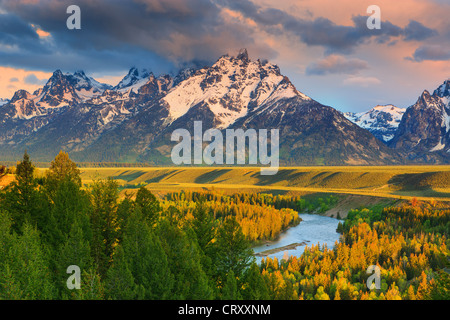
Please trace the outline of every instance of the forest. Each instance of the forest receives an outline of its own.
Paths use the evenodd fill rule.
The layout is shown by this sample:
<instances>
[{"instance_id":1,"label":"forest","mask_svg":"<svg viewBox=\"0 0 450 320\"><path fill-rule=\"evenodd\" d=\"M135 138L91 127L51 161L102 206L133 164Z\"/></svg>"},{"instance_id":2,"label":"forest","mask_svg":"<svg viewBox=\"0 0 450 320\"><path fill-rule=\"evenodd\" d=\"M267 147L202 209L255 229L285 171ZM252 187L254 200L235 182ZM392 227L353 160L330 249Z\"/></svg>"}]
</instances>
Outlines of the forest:
<instances>
[{"instance_id":1,"label":"forest","mask_svg":"<svg viewBox=\"0 0 450 320\"><path fill-rule=\"evenodd\" d=\"M313 200L298 196L240 192L230 195L217 191L182 191L169 193L160 199L143 186L134 194L120 196L118 183L112 179L97 180L84 186L77 166L64 151L59 153L43 176L38 176L34 165L26 152L14 169L15 180L0 191L0 299L78 299L82 300L99 299L149 299L184 300L191 299L272 300L430 300L450 299L449 254L450 209L444 203L412 201L401 206L382 208L362 208L352 211L337 226L342 239L332 248L310 245L301 256L281 260L266 258L259 265L254 258L252 246L262 241L276 239L284 230L301 222L298 211L321 213L338 200L333 196ZM381 289L367 288L367 267L374 264L381 268ZM77 265L81 271L81 289L69 289L67 267Z\"/></svg>"}]
</instances>

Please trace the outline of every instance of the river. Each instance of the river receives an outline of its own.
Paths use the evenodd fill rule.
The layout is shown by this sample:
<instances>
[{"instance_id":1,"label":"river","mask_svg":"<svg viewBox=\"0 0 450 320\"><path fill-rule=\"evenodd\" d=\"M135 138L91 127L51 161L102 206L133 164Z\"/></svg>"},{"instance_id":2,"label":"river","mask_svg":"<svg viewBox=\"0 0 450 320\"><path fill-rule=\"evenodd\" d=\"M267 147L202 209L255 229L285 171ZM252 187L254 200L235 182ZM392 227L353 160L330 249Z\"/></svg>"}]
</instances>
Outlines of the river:
<instances>
[{"instance_id":1,"label":"river","mask_svg":"<svg viewBox=\"0 0 450 320\"><path fill-rule=\"evenodd\" d=\"M332 218L315 214L299 214L299 216L302 220L299 225L290 228L281 234L277 240L263 245L258 246L253 248L255 254L268 250L275 249L294 244L301 244L297 246L293 245L288 251L284 249L278 252L267 255L272 258L277 257L280 261L285 254L286 251L288 256L299 256L303 253L306 246L311 247L311 244L319 245L327 244L328 249L334 247L335 241L339 241L340 234L336 232L339 220ZM264 257L256 256L258 263ZM296 246L296 248L291 248Z\"/></svg>"}]
</instances>

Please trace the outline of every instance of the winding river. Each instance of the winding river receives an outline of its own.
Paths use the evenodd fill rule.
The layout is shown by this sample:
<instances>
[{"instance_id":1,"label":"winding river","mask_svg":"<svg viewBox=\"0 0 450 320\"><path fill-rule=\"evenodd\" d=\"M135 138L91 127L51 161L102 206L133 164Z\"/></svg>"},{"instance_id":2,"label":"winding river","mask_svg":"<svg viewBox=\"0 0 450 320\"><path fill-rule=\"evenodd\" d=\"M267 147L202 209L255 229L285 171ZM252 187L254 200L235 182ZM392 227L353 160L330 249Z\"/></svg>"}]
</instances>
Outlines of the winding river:
<instances>
[{"instance_id":1,"label":"winding river","mask_svg":"<svg viewBox=\"0 0 450 320\"><path fill-rule=\"evenodd\" d=\"M332 218L315 214L299 214L299 216L302 220L299 225L290 228L279 236L280 237L275 241L258 246L253 248L257 261L261 261L262 258L261 253L265 255L265 251L274 249L273 251L283 247L288 246L287 249L282 249L278 252L268 254L267 256L272 258L277 257L280 261L286 253L287 250L287 256L299 256L304 252L305 246L311 247L311 244L320 245L326 244L330 248L334 247L335 241L339 240L340 234L336 232L339 220Z\"/></svg>"}]
</instances>

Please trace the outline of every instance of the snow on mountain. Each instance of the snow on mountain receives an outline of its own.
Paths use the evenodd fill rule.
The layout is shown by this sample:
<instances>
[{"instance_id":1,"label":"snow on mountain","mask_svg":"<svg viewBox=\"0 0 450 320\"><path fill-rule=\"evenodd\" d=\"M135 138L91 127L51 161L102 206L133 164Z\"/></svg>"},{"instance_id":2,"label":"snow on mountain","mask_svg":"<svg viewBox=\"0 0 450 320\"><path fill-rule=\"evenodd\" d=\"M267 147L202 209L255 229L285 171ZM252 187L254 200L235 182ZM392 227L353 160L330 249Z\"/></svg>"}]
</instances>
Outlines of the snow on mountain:
<instances>
[{"instance_id":1,"label":"snow on mountain","mask_svg":"<svg viewBox=\"0 0 450 320\"><path fill-rule=\"evenodd\" d=\"M390 146L396 149L408 152L410 158L414 159L426 157L430 157L430 153L435 154L437 153L436 157L442 156L442 151L449 150L450 142L450 112L445 103L448 96L448 80L431 94L425 89L414 105L410 106L406 111L399 126L394 138L390 142Z\"/></svg>"},{"instance_id":2,"label":"snow on mountain","mask_svg":"<svg viewBox=\"0 0 450 320\"><path fill-rule=\"evenodd\" d=\"M406 110L405 108L401 108L391 105L378 105L366 112L354 113L350 112L344 113L344 116L351 121L361 127L368 130L376 137L385 142L390 141L394 136L403 115Z\"/></svg>"},{"instance_id":3,"label":"snow on mountain","mask_svg":"<svg viewBox=\"0 0 450 320\"><path fill-rule=\"evenodd\" d=\"M281 75L278 66L265 62L250 60L245 49L236 57L225 55L209 68L199 70L173 88L163 99L168 104L172 120L178 119L198 104L205 104L212 111L219 122L218 128L225 128L247 114L251 109L262 108L267 104L279 99L287 99L295 96L299 96L306 100L311 99L297 91L293 85L287 86L282 85L285 77Z\"/></svg>"},{"instance_id":4,"label":"snow on mountain","mask_svg":"<svg viewBox=\"0 0 450 320\"><path fill-rule=\"evenodd\" d=\"M47 115L51 109L56 109L80 103L101 95L104 91L110 89L111 85L103 84L88 76L82 71L78 71L73 74L68 73L64 74L60 70L56 70L43 88L40 88L31 94L24 90L18 90L10 101L4 101L3 99L1 104L10 109L8 113L13 119L31 119L37 116Z\"/></svg>"},{"instance_id":5,"label":"snow on mountain","mask_svg":"<svg viewBox=\"0 0 450 320\"><path fill-rule=\"evenodd\" d=\"M121 92L125 92L130 90L135 93L138 93L139 88L146 84L149 80L149 78L154 74L146 69L139 69L134 67L129 70L127 75L112 89Z\"/></svg>"},{"instance_id":6,"label":"snow on mountain","mask_svg":"<svg viewBox=\"0 0 450 320\"><path fill-rule=\"evenodd\" d=\"M445 106L449 109L450 109L450 79L446 79L443 84L438 87L433 93L433 95L440 97Z\"/></svg>"},{"instance_id":7,"label":"snow on mountain","mask_svg":"<svg viewBox=\"0 0 450 320\"><path fill-rule=\"evenodd\" d=\"M251 61L245 48L236 56L223 55L211 66L199 66L182 69L178 74L157 76L145 69L132 68L115 87L100 83L80 70L72 74L55 71L45 86L32 93L22 90L17 91L10 102L0 104L0 154L15 159L26 148L42 161L47 161L50 156L61 149L69 151L79 161L143 161L151 163L166 163L170 157L170 133L179 127L191 130L194 121L201 119L205 128L232 129L241 128L245 129L276 128L280 129L280 150L283 150L282 160L291 165L324 164L375 164L398 163L404 160L401 156L416 145L419 158L424 151L437 156L450 151L450 109L443 114L445 99L449 99L448 80L437 89L432 98L426 92L411 111L394 143L390 140L403 122L405 110L391 105L377 106L368 112L343 114L310 98L297 90L287 77L282 75L278 66L262 60Z\"/></svg>"},{"instance_id":8,"label":"snow on mountain","mask_svg":"<svg viewBox=\"0 0 450 320\"><path fill-rule=\"evenodd\" d=\"M77 71L72 75L68 74L67 76L70 82L74 88L78 96L83 100L87 100L92 98L101 94L106 90L112 88L112 86L105 84L99 82L93 78L88 76L82 71Z\"/></svg>"},{"instance_id":9,"label":"snow on mountain","mask_svg":"<svg viewBox=\"0 0 450 320\"><path fill-rule=\"evenodd\" d=\"M0 107L10 102L8 101L10 100L6 99L0 98Z\"/></svg>"}]
</instances>

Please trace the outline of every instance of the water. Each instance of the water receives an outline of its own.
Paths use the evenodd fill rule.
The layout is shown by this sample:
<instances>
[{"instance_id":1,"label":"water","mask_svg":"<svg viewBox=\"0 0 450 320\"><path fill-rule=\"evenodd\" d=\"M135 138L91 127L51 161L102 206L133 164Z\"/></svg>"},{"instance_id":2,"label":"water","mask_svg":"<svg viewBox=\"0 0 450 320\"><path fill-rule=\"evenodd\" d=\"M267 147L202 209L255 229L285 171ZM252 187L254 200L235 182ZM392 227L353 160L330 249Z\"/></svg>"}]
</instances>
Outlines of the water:
<instances>
[{"instance_id":1,"label":"water","mask_svg":"<svg viewBox=\"0 0 450 320\"><path fill-rule=\"evenodd\" d=\"M296 243L305 243L291 250L284 250L267 256L272 258L276 257L280 260L284 257L286 251L288 256L294 255L298 257L303 253L306 246L311 247L312 244L317 245L318 243L321 245L326 244L328 248L333 248L336 240L338 242L340 234L336 232L339 220L329 217L311 214L299 214L299 216L302 220L299 225L290 228L285 232L281 234L278 240L269 244L266 244L253 248L254 252L257 253L267 250L273 249ZM256 258L259 262L263 257L257 257Z\"/></svg>"}]
</instances>

